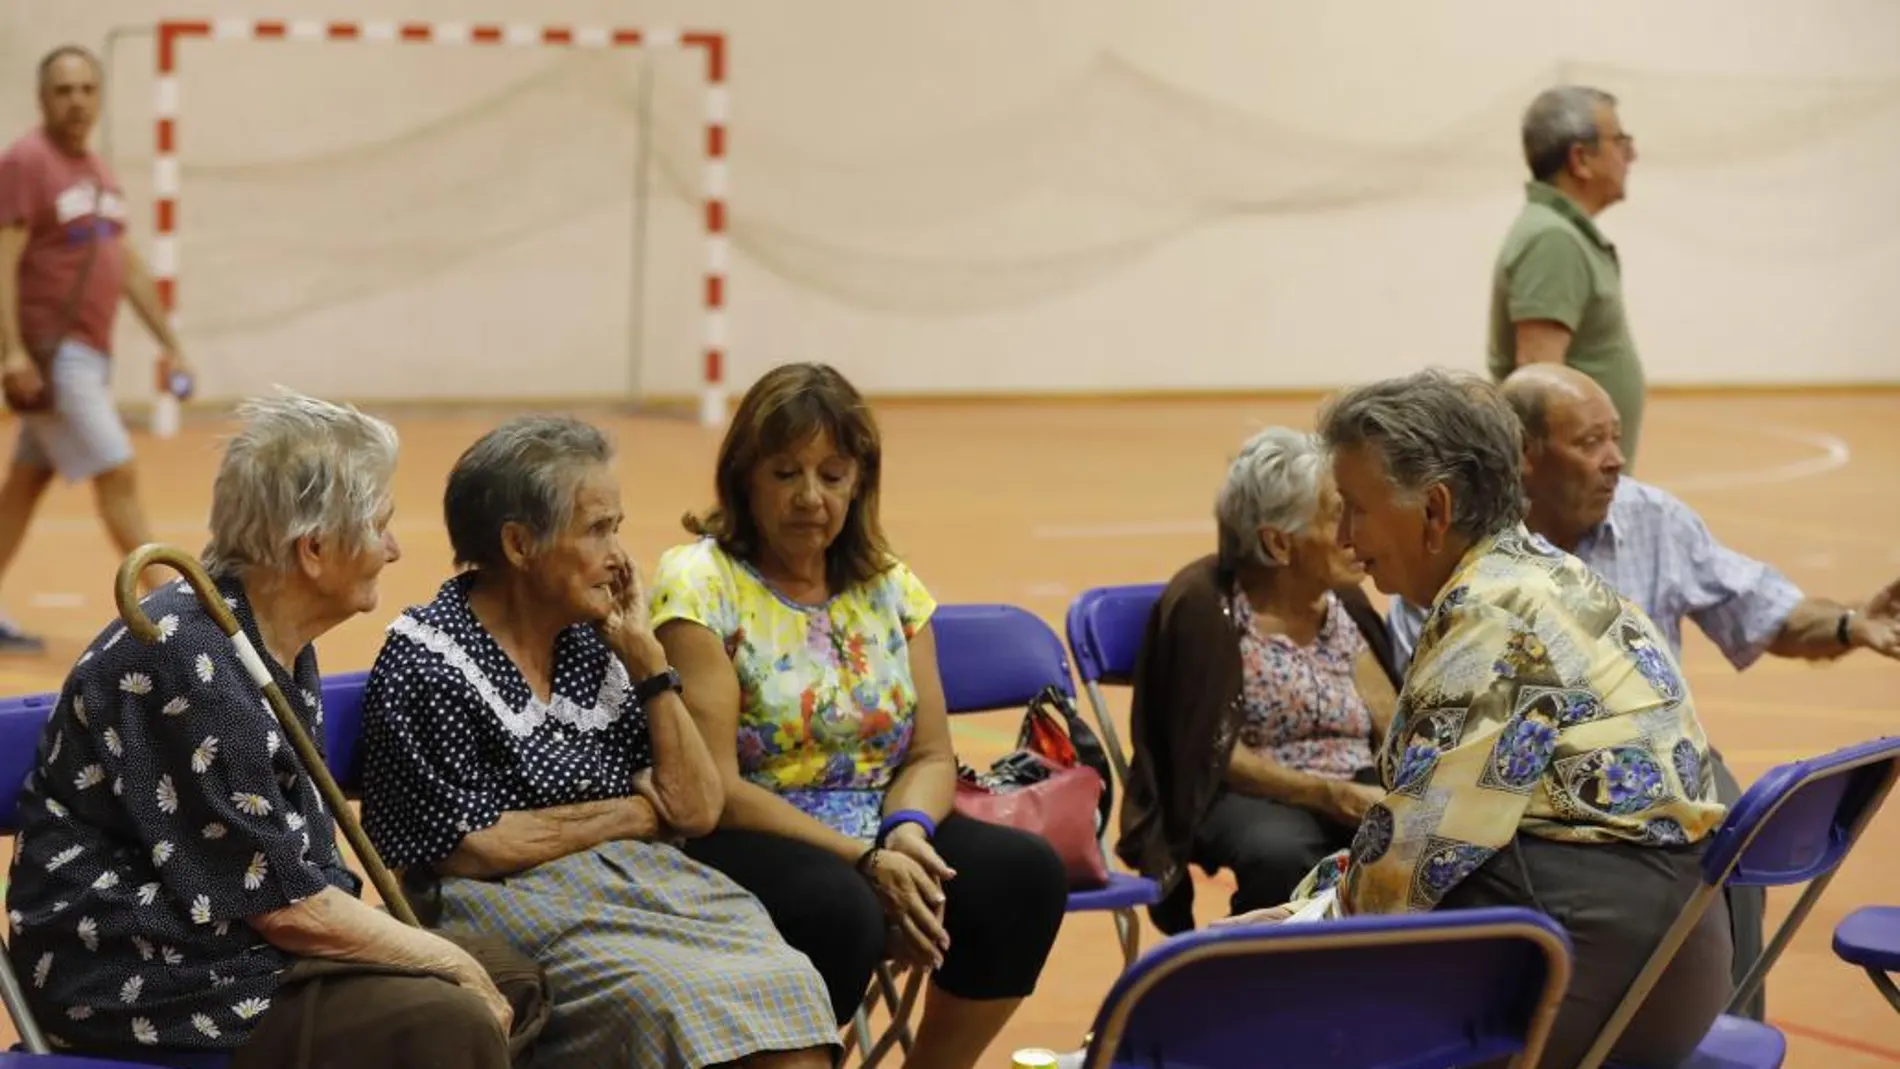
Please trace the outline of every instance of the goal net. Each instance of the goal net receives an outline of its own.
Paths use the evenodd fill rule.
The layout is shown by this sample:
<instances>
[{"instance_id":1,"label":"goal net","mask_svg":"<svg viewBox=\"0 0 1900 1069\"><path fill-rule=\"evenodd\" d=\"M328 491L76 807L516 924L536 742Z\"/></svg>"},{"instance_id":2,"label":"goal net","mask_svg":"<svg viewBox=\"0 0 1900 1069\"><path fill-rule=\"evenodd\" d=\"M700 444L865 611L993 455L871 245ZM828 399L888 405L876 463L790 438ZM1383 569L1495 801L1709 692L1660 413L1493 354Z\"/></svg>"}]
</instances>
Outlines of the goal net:
<instances>
[{"instance_id":1,"label":"goal net","mask_svg":"<svg viewBox=\"0 0 1900 1069\"><path fill-rule=\"evenodd\" d=\"M243 396L279 383L329 397L402 402L631 401L694 396L705 423L723 417L726 263L726 48L722 35L688 30L470 23L220 19L157 24L150 138L151 267L213 398ZM116 155L122 172L136 159L120 122Z\"/></svg>"},{"instance_id":2,"label":"goal net","mask_svg":"<svg viewBox=\"0 0 1900 1069\"><path fill-rule=\"evenodd\" d=\"M1660 380L1785 380L1791 352L1826 352L1825 374L1846 380L1892 379L1892 355L1860 309L1900 265L1900 204L1889 187L1900 158L1900 79L1804 75L1495 60L1430 73L1431 92L1297 92L1305 82L1240 67L1199 72L1093 45L996 80L952 64L926 78L833 77L862 44L829 31L739 61L751 83L737 211L726 212L725 53L695 34L642 35L628 48L610 31L436 24L208 23L172 37L171 96L161 94L149 38L124 46L112 70L111 156L133 204L156 203L150 100L172 109L170 241L184 338L219 396L282 382L368 400L704 396L778 358L826 359L872 395L1319 388L1395 373L1423 360L1477 366L1482 348L1483 291L1496 241L1523 199L1519 117L1538 89L1568 81L1613 89L1641 149L1632 197L1611 219L1612 236L1631 253L1630 299ZM742 274L730 365L725 315L729 255ZM735 13L735 40L754 35Z\"/></svg>"}]
</instances>

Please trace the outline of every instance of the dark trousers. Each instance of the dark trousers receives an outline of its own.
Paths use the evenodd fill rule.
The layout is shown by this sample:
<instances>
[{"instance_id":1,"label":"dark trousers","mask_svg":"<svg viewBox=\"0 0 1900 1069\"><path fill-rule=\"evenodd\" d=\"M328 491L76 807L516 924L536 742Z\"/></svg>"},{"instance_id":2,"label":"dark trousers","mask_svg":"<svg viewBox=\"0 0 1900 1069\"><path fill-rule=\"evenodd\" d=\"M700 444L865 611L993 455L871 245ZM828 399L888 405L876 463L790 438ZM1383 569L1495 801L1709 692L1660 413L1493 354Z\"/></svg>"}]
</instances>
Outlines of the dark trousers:
<instances>
[{"instance_id":1,"label":"dark trousers","mask_svg":"<svg viewBox=\"0 0 1900 1069\"><path fill-rule=\"evenodd\" d=\"M1321 858L1350 845L1355 829L1321 813L1279 801L1247 795L1222 788L1196 832L1189 860L1211 874L1225 867L1233 872L1238 886L1229 903L1233 914L1284 904L1295 887ZM1163 933L1174 934L1192 928L1192 878L1185 875L1166 901L1149 912ZM1356 783L1378 786L1377 769L1365 768L1353 777Z\"/></svg>"},{"instance_id":2,"label":"dark trousers","mask_svg":"<svg viewBox=\"0 0 1900 1069\"><path fill-rule=\"evenodd\" d=\"M968 999L1022 998L1032 994L1060 926L1067 899L1067 875L1059 856L1041 837L952 813L939 827L932 845L956 875L945 884L945 926L951 943L933 980L946 993ZM888 924L871 884L848 863L817 847L766 833L722 829L685 844L686 854L723 872L758 898L789 945L807 955L826 982L840 1025L855 1015L877 965L887 957Z\"/></svg>"},{"instance_id":3,"label":"dark trousers","mask_svg":"<svg viewBox=\"0 0 1900 1069\"><path fill-rule=\"evenodd\" d=\"M1286 903L1294 889L1320 859L1350 845L1355 830L1315 811L1269 799L1224 790L1214 803L1196 834L1190 860L1210 873L1226 868L1233 872L1237 887L1229 903L1234 914Z\"/></svg>"},{"instance_id":4,"label":"dark trousers","mask_svg":"<svg viewBox=\"0 0 1900 1069\"><path fill-rule=\"evenodd\" d=\"M481 998L447 979L413 970L317 959L301 959L289 969L246 1042L232 1053L231 1069L507 1069L512 1064L526 1064L533 1040L544 1027L550 1012L544 974L538 965L498 940L456 937L452 940L471 952L510 1003L515 1015L511 1035L505 1035Z\"/></svg>"},{"instance_id":5,"label":"dark trousers","mask_svg":"<svg viewBox=\"0 0 1900 1069\"><path fill-rule=\"evenodd\" d=\"M1442 909L1523 906L1544 912L1566 928L1573 945L1573 974L1539 1068L1571 1069L1586 1051L1700 881L1700 859L1707 842L1681 847L1562 843L1522 835L1453 888L1439 904ZM1614 1047L1609 1062L1635 1069L1673 1069L1684 1062L1719 1014L1732 989L1730 921L1725 900L1718 894Z\"/></svg>"},{"instance_id":6,"label":"dark trousers","mask_svg":"<svg viewBox=\"0 0 1900 1069\"><path fill-rule=\"evenodd\" d=\"M1226 867L1234 872L1239 886L1230 903L1234 913L1281 904L1316 860L1351 843L1352 830L1310 811L1272 801L1223 791L1197 834L1191 861L1210 872ZM1732 980L1736 988L1764 950L1766 890L1759 887L1729 887L1725 893L1733 949ZM1165 935L1192 929L1192 879L1184 876L1165 902L1150 909L1151 918ZM1743 791L1718 752L1712 752L1712 769L1719 801L1732 807ZM1765 1019L1765 983L1737 1009L1738 1015L1759 1021Z\"/></svg>"}]
</instances>

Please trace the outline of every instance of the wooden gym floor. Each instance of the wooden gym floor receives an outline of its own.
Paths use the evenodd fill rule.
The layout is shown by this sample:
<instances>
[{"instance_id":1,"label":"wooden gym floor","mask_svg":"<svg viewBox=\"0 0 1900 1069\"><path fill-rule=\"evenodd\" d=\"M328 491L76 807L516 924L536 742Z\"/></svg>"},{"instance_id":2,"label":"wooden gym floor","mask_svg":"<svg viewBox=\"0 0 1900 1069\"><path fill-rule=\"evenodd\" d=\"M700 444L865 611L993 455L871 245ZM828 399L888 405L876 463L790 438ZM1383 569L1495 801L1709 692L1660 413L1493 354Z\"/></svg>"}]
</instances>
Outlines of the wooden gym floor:
<instances>
[{"instance_id":1,"label":"wooden gym floor","mask_svg":"<svg viewBox=\"0 0 1900 1069\"><path fill-rule=\"evenodd\" d=\"M1007 601L1030 607L1059 629L1069 598L1090 585L1158 580L1211 547L1210 502L1231 452L1250 431L1271 423L1311 426L1312 398L1028 403L890 402L878 408L886 439L885 524L895 543L940 601ZM1858 601L1900 572L1900 393L1664 395L1653 398L1641 475L1684 496L1728 545L1774 563L1810 592ZM1900 729L1900 665L1863 653L1828 667L1767 660L1741 675L1692 628L1684 658L1706 725L1745 785L1771 765ZM1830 930L1848 908L1896 900L1898 802L1877 820L1768 982L1769 1016L1788 1033L1794 1069L1872 1069L1900 1064L1900 1020L1859 972L1838 962L1829 951ZM55 689L82 645L109 621L115 557L92 515L88 490L61 487L50 496L0 596L6 610L53 641L46 657L0 659L0 694ZM460 451L502 414L398 417L403 439L397 526L405 558L385 573L380 608L319 642L323 665L331 671L368 667L390 615L427 598L450 571L438 504L445 474ZM662 549L682 539L680 513L706 504L716 437L682 421L600 414L621 441L627 548L648 569ZM985 1061L1000 1066L1016 1046L1077 1046L1119 963L1111 922L1101 914L1069 919L1041 984ZM196 550L202 543L219 427L205 422L171 440L138 442L144 493L158 538ZM960 755L981 766L1010 747L1016 716L992 714L957 721ZM1230 886L1224 874L1202 884L1197 909L1204 921L1223 912ZM1775 893L1770 912L1776 921L1793 897Z\"/></svg>"}]
</instances>

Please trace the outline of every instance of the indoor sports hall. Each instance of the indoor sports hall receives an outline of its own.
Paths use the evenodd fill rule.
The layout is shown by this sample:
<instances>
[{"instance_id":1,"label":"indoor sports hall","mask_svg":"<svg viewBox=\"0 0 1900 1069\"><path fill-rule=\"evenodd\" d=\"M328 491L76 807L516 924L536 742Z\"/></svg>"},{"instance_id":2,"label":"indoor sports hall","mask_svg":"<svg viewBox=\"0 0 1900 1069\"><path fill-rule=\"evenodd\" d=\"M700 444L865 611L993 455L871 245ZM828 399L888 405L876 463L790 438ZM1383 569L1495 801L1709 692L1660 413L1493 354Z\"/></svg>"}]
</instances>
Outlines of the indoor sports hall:
<instances>
[{"instance_id":1,"label":"indoor sports hall","mask_svg":"<svg viewBox=\"0 0 1900 1069\"><path fill-rule=\"evenodd\" d=\"M382 574L379 606L319 640L325 673L369 669L395 613L431 598L452 570L441 491L461 451L504 418L533 411L577 414L614 436L627 551L643 572L688 538L681 515L710 505L720 438L733 405L763 372L789 360L830 363L869 398L883 437L882 516L894 548L941 604L999 603L1026 608L1061 636L1074 600L1094 587L1161 582L1215 548L1214 497L1240 444L1269 425L1308 429L1333 391L1431 366L1484 373L1494 258L1525 197L1519 120L1541 89L1571 83L1607 89L1636 148L1624 198L1596 220L1621 259L1622 299L1648 381L1639 477L1686 501L1727 547L1772 565L1805 592L1857 605L1900 577L1900 358L1890 315L1900 264L1900 11L1891 0L1677 2L1182 0L1178 3L558 0L532 5L445 0L205 0L196 8L159 0L0 1L0 133L8 142L36 126L35 63L56 45L81 44L101 58L103 104L91 144L124 191L125 240L145 257L196 379L182 406L155 390L156 343L126 305L113 333L113 378L153 535L195 554L204 543L213 476L233 405L281 385L388 418L401 434L393 531L403 555ZM1770 657L1737 672L1697 627L1685 625L1682 663L1701 721L1744 788L1773 768L1900 732L1900 662L1864 650L1827 664ZM1767 977L1766 1012L1793 1069L1900 1067L1900 1012L1831 945L1837 923L1861 906L1900 905L1900 815L1892 803L1874 817ZM84 484L50 489L0 587L0 612L46 640L44 653L0 655L0 696L57 691L85 647L114 620L115 551ZM983 1057L998 1069L1024 1048L1079 1051L1124 962L1110 913L1068 913L1039 984ZM1016 747L1022 706L951 717L957 758L980 770ZM1201 925L1225 915L1233 877L1191 869ZM1129 745L1127 687L1103 687L1122 747ZM1771 934L1802 889L1768 891ZM1230 991L1238 1018L1271 991ZM1140 909L1144 952L1163 941Z\"/></svg>"}]
</instances>

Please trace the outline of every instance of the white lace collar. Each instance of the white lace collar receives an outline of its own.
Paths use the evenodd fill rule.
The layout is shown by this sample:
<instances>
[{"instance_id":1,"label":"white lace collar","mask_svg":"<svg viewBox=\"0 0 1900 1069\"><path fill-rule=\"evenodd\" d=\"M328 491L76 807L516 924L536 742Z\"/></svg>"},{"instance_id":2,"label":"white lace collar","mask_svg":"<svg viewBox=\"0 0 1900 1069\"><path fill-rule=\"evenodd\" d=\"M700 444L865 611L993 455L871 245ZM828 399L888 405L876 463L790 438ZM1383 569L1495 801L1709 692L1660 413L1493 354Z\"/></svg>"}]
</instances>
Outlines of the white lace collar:
<instances>
[{"instance_id":1,"label":"white lace collar","mask_svg":"<svg viewBox=\"0 0 1900 1069\"><path fill-rule=\"evenodd\" d=\"M549 702L532 695L519 711L510 706L475 660L451 635L406 613L397 616L387 630L404 637L445 660L462 674L510 734L525 739L550 719L582 732L599 731L621 718L631 694L631 679L619 659L610 654L605 676L593 706L584 706L555 690Z\"/></svg>"}]
</instances>

